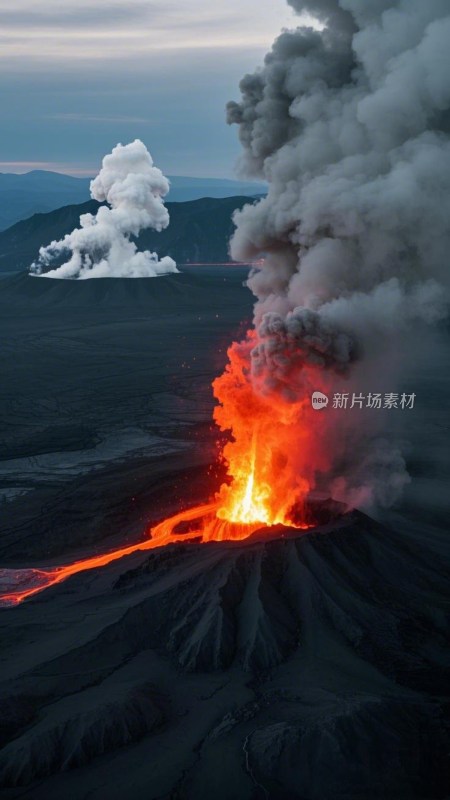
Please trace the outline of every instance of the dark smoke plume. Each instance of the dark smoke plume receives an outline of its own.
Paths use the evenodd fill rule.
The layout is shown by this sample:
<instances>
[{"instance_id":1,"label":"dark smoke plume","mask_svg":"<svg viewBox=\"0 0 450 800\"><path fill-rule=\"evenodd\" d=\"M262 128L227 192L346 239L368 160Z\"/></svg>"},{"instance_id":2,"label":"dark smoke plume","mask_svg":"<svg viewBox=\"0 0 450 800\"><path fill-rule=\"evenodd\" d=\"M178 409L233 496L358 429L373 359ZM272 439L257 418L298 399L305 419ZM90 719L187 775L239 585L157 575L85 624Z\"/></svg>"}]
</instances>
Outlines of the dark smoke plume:
<instances>
[{"instance_id":1,"label":"dark smoke plume","mask_svg":"<svg viewBox=\"0 0 450 800\"><path fill-rule=\"evenodd\" d=\"M307 12L320 22L322 30L303 27L281 33L266 56L263 67L241 81L242 101L228 103L228 122L237 124L244 151L239 168L246 175L266 179L270 187L266 198L235 213L236 231L231 243L232 257L242 261L264 257L263 267L250 275L249 284L256 297L255 318L260 344L253 355L252 371L257 389L288 382L289 364L300 356L327 369L353 374L360 386L369 385L381 363L389 376L394 352L402 336L414 341L415 330L424 322L431 323L445 315L450 245L450 4L444 0L288 0L298 13ZM282 351L282 363L273 355Z\"/></svg>"}]
</instances>

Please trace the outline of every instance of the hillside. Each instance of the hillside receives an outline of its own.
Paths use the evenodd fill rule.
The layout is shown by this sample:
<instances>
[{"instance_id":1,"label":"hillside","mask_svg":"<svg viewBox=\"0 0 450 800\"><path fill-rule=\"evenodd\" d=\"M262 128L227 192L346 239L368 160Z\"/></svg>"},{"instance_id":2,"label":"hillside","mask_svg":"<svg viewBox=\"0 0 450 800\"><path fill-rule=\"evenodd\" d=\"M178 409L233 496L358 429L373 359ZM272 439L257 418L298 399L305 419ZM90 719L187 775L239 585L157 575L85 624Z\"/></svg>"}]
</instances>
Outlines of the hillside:
<instances>
[{"instance_id":1,"label":"hillside","mask_svg":"<svg viewBox=\"0 0 450 800\"><path fill-rule=\"evenodd\" d=\"M44 170L34 170L24 174L0 173L0 231L6 229L17 222L26 219L36 213L45 213L67 205L87 202L90 195L89 190L90 178L81 178ZM170 197L171 202L184 202L205 197L221 198L238 195L251 196L265 192L265 186L261 183L244 182L215 178L200 178L180 176L168 176L171 184Z\"/></svg>"},{"instance_id":2,"label":"hillside","mask_svg":"<svg viewBox=\"0 0 450 800\"><path fill-rule=\"evenodd\" d=\"M171 255L179 265L194 262L220 263L229 261L228 242L233 230L232 215L235 208L242 208L245 203L252 202L247 196L238 196L221 199L207 198L180 203L166 203L171 217L170 227L160 233L150 230L143 231L137 241L140 249L148 249L162 255ZM0 233L0 272L9 272L27 270L32 262L36 259L40 246L49 244L52 240L59 239L79 225L79 215L90 212L95 213L100 204L92 200L80 205L68 205L46 214L36 214Z\"/></svg>"},{"instance_id":3,"label":"hillside","mask_svg":"<svg viewBox=\"0 0 450 800\"><path fill-rule=\"evenodd\" d=\"M167 546L146 557L139 553L92 575L81 574L19 607L1 611L6 650L0 696L2 710L0 784L7 797L43 800L54 797L86 798L89 788L97 798L158 798L312 800L345 800L369 797L387 800L445 800L449 776L447 756L450 741L443 714L448 691L444 634L439 611L445 607L445 574L432 569L410 543L356 511L334 525L303 535L272 540L267 529L257 541ZM433 586L434 608L427 610L428 586ZM422 560L420 584L413 576Z\"/></svg>"}]
</instances>

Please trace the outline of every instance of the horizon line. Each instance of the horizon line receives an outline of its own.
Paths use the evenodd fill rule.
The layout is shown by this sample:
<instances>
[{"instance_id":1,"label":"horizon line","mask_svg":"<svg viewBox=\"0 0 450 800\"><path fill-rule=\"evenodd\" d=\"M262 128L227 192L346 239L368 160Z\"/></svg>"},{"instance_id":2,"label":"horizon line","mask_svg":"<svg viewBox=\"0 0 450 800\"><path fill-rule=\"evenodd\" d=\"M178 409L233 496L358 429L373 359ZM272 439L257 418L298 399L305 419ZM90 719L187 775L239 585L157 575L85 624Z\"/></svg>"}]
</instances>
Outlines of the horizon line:
<instances>
[{"instance_id":1,"label":"horizon line","mask_svg":"<svg viewBox=\"0 0 450 800\"><path fill-rule=\"evenodd\" d=\"M60 174L70 177L80 178L84 177L93 179L98 173L100 168L99 166L92 168L77 167L58 162L34 161L0 161L0 174L23 175L29 174L36 171L40 171ZM199 175L176 173L175 174L165 173L170 177L190 178L210 180L214 179L230 181L238 183L264 183L265 181L261 179L259 180L214 174L203 175Z\"/></svg>"}]
</instances>

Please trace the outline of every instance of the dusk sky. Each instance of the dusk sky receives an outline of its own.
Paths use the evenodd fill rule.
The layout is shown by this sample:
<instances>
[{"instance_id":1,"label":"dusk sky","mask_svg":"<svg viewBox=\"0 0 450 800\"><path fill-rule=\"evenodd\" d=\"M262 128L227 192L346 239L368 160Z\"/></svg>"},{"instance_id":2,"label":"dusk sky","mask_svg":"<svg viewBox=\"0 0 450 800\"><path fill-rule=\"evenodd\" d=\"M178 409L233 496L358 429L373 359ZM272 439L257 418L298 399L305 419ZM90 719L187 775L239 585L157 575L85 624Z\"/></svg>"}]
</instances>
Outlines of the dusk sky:
<instances>
[{"instance_id":1,"label":"dusk sky","mask_svg":"<svg viewBox=\"0 0 450 800\"><path fill-rule=\"evenodd\" d=\"M255 70L282 27L294 27L299 20L284 0L188 0L63 0L19 0L14 5L8 0L0 0L2 124L0 136L0 172L24 172L33 169L51 169L78 175L95 174L102 157L119 141L124 143L138 137L146 143L159 167L170 174L231 177L239 149L236 128L226 126L224 108L226 101L239 98L238 83L245 72Z\"/></svg>"}]
</instances>

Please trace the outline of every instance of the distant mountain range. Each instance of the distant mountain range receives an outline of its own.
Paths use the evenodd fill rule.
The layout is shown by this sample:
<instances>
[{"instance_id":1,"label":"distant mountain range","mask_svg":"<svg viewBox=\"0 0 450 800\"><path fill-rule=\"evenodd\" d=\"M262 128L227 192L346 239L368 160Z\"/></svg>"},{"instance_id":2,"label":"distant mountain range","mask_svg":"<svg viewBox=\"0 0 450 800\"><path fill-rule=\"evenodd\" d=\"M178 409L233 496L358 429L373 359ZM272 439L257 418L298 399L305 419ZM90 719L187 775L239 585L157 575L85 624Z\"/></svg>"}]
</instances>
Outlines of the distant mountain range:
<instances>
[{"instance_id":1,"label":"distant mountain range","mask_svg":"<svg viewBox=\"0 0 450 800\"><path fill-rule=\"evenodd\" d=\"M90 196L89 190L90 178L79 178L49 171L35 170L24 174L0 173L0 230L4 230L19 221L27 218L36 213L52 211L63 206L87 201ZM169 197L171 202L181 202L198 199L204 197L221 198L239 195L244 196L252 196L265 193L266 189L264 183L242 182L223 179L170 176L171 188Z\"/></svg>"},{"instance_id":2,"label":"distant mountain range","mask_svg":"<svg viewBox=\"0 0 450 800\"><path fill-rule=\"evenodd\" d=\"M234 228L232 220L233 211L252 201L248 196L235 196L224 198L205 198L184 202L167 203L171 221L169 227L160 233L152 230L143 231L137 240L139 248L155 251L160 255L171 255L178 264L201 263L219 263L229 261L228 243ZM60 239L79 225L80 214L95 213L100 205L92 200L82 204L65 206L49 213L40 213L17 223L0 234L0 272L14 272L28 269L30 265L37 257L40 246L49 244L51 241Z\"/></svg>"}]
</instances>

